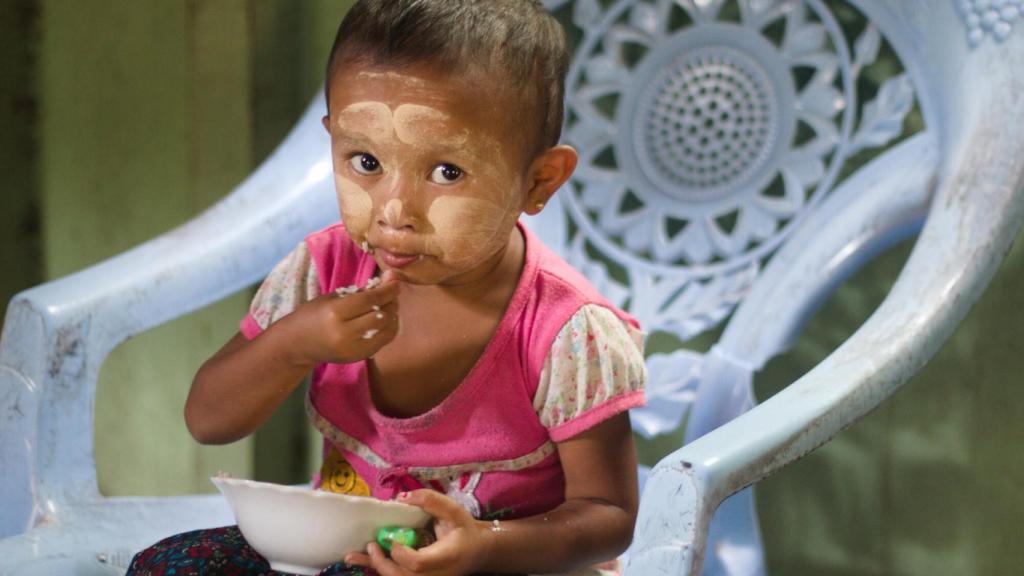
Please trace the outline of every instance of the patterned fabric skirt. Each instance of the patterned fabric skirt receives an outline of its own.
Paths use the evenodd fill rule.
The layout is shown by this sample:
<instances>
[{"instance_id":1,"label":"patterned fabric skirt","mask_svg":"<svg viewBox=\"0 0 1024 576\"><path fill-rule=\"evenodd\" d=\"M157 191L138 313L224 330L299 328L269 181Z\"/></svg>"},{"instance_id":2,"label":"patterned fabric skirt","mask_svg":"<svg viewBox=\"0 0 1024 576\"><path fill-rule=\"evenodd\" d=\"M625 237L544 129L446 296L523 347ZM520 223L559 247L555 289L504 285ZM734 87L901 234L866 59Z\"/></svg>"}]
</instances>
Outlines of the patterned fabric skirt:
<instances>
[{"instance_id":1,"label":"patterned fabric skirt","mask_svg":"<svg viewBox=\"0 0 1024 576\"><path fill-rule=\"evenodd\" d=\"M179 534L165 539L136 554L125 576L293 576L272 569L267 561L247 543L235 525L220 528L200 530ZM340 562L331 565L320 572L317 576L377 576L377 572L368 568L347 565ZM565 576L619 576L620 572L617 560L604 566L573 572ZM476 576L500 576L481 574Z\"/></svg>"},{"instance_id":2,"label":"patterned fabric skirt","mask_svg":"<svg viewBox=\"0 0 1024 576\"><path fill-rule=\"evenodd\" d=\"M126 576L282 576L286 574L271 569L269 563L246 543L236 525L219 528L193 531L169 537L138 553L133 559ZM367 568L347 565L339 562L324 569L318 576L372 576L377 573Z\"/></svg>"}]
</instances>

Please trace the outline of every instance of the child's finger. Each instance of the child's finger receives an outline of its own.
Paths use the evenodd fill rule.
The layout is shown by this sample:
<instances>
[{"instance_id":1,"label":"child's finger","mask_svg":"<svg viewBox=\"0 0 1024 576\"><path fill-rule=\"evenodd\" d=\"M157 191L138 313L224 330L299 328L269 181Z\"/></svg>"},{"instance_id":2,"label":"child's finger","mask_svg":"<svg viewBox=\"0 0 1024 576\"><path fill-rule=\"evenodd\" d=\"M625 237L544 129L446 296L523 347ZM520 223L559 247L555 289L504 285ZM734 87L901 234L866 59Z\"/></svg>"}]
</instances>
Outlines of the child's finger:
<instances>
[{"instance_id":1,"label":"child's finger","mask_svg":"<svg viewBox=\"0 0 1024 576\"><path fill-rule=\"evenodd\" d=\"M380 285L372 289L346 295L342 298L338 298L335 305L343 320L348 320L362 315L379 308L397 304L400 283L392 282Z\"/></svg>"},{"instance_id":2,"label":"child's finger","mask_svg":"<svg viewBox=\"0 0 1024 576\"><path fill-rule=\"evenodd\" d=\"M372 314L379 319L384 319L380 316L386 316L393 317L397 319L399 310L399 306L397 300L383 306L377 305L371 305L371 310L367 314Z\"/></svg>"},{"instance_id":3,"label":"child's finger","mask_svg":"<svg viewBox=\"0 0 1024 576\"><path fill-rule=\"evenodd\" d=\"M391 340L397 332L398 326L398 317L393 313L382 309L378 311L371 309L364 314L347 321L346 326L356 337L360 337L364 340L379 342L386 342Z\"/></svg>"},{"instance_id":4,"label":"child's finger","mask_svg":"<svg viewBox=\"0 0 1024 576\"><path fill-rule=\"evenodd\" d=\"M370 561L369 566L379 573L380 576L405 576L409 573L388 558L381 547L376 542L371 542L367 547L367 551Z\"/></svg>"},{"instance_id":5,"label":"child's finger","mask_svg":"<svg viewBox=\"0 0 1024 576\"><path fill-rule=\"evenodd\" d=\"M398 494L398 500L406 504L417 506L435 518L456 521L469 514L461 505L451 498L431 489L420 489L414 491Z\"/></svg>"},{"instance_id":6,"label":"child's finger","mask_svg":"<svg viewBox=\"0 0 1024 576\"><path fill-rule=\"evenodd\" d=\"M441 569L451 564L452 559L443 546L437 544L417 550L410 548L399 543L394 543L390 554L393 561L400 566L415 573L428 572Z\"/></svg>"},{"instance_id":7,"label":"child's finger","mask_svg":"<svg viewBox=\"0 0 1024 576\"><path fill-rule=\"evenodd\" d=\"M371 558L367 554L354 552L348 554L344 557L343 562L348 565L367 567L371 567Z\"/></svg>"},{"instance_id":8,"label":"child's finger","mask_svg":"<svg viewBox=\"0 0 1024 576\"><path fill-rule=\"evenodd\" d=\"M395 315L397 315L399 310L399 304L397 299L383 305L378 305L382 310L390 312ZM374 309L372 304L370 309Z\"/></svg>"}]
</instances>

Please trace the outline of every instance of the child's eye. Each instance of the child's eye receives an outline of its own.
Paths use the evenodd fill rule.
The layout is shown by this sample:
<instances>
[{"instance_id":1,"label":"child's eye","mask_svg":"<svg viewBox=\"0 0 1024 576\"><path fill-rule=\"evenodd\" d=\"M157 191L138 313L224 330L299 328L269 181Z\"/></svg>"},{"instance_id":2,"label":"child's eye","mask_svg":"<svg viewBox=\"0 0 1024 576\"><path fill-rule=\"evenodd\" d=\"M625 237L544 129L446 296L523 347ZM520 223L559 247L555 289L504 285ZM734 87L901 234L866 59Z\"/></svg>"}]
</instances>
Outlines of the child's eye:
<instances>
[{"instance_id":1,"label":"child's eye","mask_svg":"<svg viewBox=\"0 0 1024 576\"><path fill-rule=\"evenodd\" d=\"M378 173L380 170L380 163L374 156L364 153L353 155L349 162L353 170L362 175L372 175Z\"/></svg>"},{"instance_id":2,"label":"child's eye","mask_svg":"<svg viewBox=\"0 0 1024 576\"><path fill-rule=\"evenodd\" d=\"M430 178L431 181L438 184L451 184L459 180L463 174L462 170L458 167L451 164L444 163L435 167L431 173Z\"/></svg>"}]
</instances>

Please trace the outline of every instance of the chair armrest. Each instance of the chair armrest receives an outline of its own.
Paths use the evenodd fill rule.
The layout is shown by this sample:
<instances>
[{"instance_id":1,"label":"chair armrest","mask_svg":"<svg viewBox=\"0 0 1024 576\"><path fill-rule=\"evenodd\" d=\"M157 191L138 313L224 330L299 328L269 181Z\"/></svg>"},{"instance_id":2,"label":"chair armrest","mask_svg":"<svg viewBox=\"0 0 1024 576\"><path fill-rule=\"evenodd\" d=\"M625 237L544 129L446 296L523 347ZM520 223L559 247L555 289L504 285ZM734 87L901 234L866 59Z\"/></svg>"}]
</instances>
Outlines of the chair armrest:
<instances>
[{"instance_id":1,"label":"chair armrest","mask_svg":"<svg viewBox=\"0 0 1024 576\"><path fill-rule=\"evenodd\" d=\"M115 497L86 503L62 517L59 522L45 523L26 533L0 540L0 575L36 574L49 576L73 574L88 575L107 574L95 566L99 553L119 557L122 569L135 553L166 537L187 531L228 525L236 523L231 508L220 494L171 497ZM92 570L59 570L60 563L72 559L94 566Z\"/></svg>"},{"instance_id":2,"label":"chair armrest","mask_svg":"<svg viewBox=\"0 0 1024 576\"><path fill-rule=\"evenodd\" d=\"M785 245L771 260L751 291L737 309L719 341L705 358L695 402L688 417L685 438L691 441L735 418L753 406L753 374L775 355L789 347L807 321L845 279L880 252L919 230L926 214L938 170L938 144L933 134L925 132L908 139L857 171L808 216Z\"/></svg>"},{"instance_id":3,"label":"chair armrest","mask_svg":"<svg viewBox=\"0 0 1024 576\"><path fill-rule=\"evenodd\" d=\"M791 346L805 324L841 284L867 262L899 242L919 232L927 213L939 169L939 145L933 132L924 132L910 138L858 170L812 213L771 261L751 291L737 309L718 345L730 356L740 358L754 370L760 370L768 360Z\"/></svg>"},{"instance_id":4,"label":"chair armrest","mask_svg":"<svg viewBox=\"0 0 1024 576\"><path fill-rule=\"evenodd\" d=\"M131 250L79 272L18 294L10 303L0 344L0 414L0 463L0 494L4 494L0 515L0 537L17 533L32 525L46 506L98 497L93 454L93 407L97 375L104 359L113 348L131 336L216 301L258 280L307 233L337 219L328 136L319 122L325 108L322 96L313 102L288 138L255 172L222 201L188 223Z\"/></svg>"},{"instance_id":5,"label":"chair armrest","mask_svg":"<svg viewBox=\"0 0 1024 576\"><path fill-rule=\"evenodd\" d=\"M191 221L137 247L84 270L19 294L11 303L16 306L27 306L54 320L88 315L103 320L104 333L90 335L118 344L123 339L207 305L257 281L306 234L337 219L328 137L319 122L325 108L322 97L315 100L279 148L251 175L222 200Z\"/></svg>"}]
</instances>

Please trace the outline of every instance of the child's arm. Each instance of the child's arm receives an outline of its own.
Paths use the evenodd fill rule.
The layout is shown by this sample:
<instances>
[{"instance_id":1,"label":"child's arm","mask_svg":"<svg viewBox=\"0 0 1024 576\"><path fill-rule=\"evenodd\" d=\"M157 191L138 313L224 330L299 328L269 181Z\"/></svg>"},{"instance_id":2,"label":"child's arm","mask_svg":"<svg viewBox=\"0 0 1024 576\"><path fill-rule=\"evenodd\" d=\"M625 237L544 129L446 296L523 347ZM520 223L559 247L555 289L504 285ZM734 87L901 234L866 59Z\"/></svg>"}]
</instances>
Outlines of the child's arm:
<instances>
[{"instance_id":1,"label":"child's arm","mask_svg":"<svg viewBox=\"0 0 1024 576\"><path fill-rule=\"evenodd\" d=\"M371 356L395 337L398 328L397 309L398 282L389 276L378 287L341 298L333 294L324 295L308 302L273 324L251 341L238 333L199 369L193 381L184 412L188 429L197 441L206 444L224 444L243 438L257 429L301 382L303 378L316 364L326 362L350 362Z\"/></svg>"},{"instance_id":2,"label":"child's arm","mask_svg":"<svg viewBox=\"0 0 1024 576\"><path fill-rule=\"evenodd\" d=\"M475 520L458 504L442 494L428 490L417 490L401 500L421 507L436 518L437 542L418 551L395 545L388 560L376 544L370 544L369 555L351 554L345 562L370 565L383 576L405 576L410 574L459 575L481 572L544 573L569 571L614 558L625 550L630 543L638 505L636 458L628 416L622 413L558 445L559 454L566 478L566 502L550 512L529 518L495 523Z\"/></svg>"}]
</instances>

